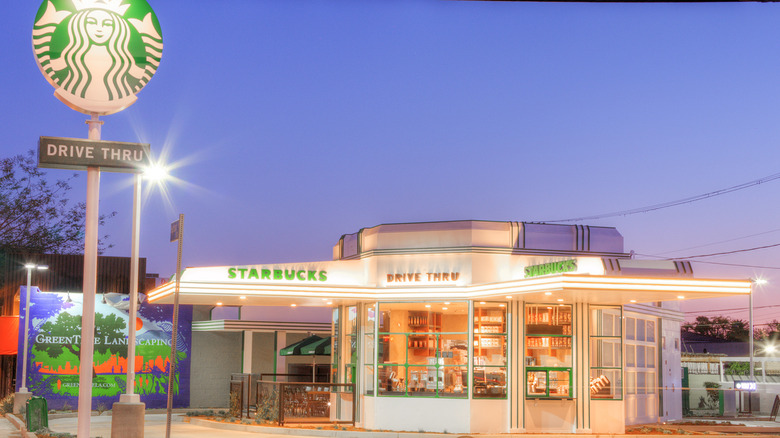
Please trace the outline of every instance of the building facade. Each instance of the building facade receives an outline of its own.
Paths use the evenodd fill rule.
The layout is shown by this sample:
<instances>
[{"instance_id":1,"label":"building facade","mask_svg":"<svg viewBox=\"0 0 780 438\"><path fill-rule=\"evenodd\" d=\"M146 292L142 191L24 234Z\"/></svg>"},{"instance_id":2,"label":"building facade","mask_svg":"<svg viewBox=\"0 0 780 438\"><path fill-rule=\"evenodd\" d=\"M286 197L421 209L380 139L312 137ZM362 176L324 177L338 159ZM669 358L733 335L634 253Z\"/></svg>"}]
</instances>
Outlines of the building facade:
<instances>
[{"instance_id":1,"label":"building facade","mask_svg":"<svg viewBox=\"0 0 780 438\"><path fill-rule=\"evenodd\" d=\"M509 222L457 221L381 225L342 236L334 247L332 261L322 262L187 268L180 283L180 302L208 308L237 308L237 319L206 318L193 324L216 332L243 332L231 342L242 344L242 372L259 372L252 360L253 336L265 336L268 352L285 346L277 337L288 332L282 323L294 323L289 332L316 331L316 318L300 318L304 311L329 312L333 348L331 361L333 381L356 384L358 424L368 429L444 431L456 433L623 433L626 425L682 418L679 300L750 294L750 281L695 279L689 263L633 260L624 249L622 237L615 228ZM173 282L149 292L150 302L172 303ZM258 309L274 309L275 321L266 316L241 317ZM196 328L192 345L198 345ZM279 364L276 356L267 363Z\"/></svg>"}]
</instances>

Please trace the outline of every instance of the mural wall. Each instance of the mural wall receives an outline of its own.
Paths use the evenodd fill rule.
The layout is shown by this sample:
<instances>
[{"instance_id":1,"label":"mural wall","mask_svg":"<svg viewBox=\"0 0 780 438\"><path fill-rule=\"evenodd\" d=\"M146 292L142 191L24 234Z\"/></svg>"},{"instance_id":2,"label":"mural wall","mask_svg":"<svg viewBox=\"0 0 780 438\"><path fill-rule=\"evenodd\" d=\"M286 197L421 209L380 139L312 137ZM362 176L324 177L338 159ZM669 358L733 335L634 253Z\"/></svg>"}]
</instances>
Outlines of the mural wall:
<instances>
[{"instance_id":1,"label":"mural wall","mask_svg":"<svg viewBox=\"0 0 780 438\"><path fill-rule=\"evenodd\" d=\"M50 409L75 409L78 401L80 361L79 357L81 330L82 294L43 292L33 286L30 303L31 324L29 328L27 387L34 395L46 397ZM95 331L93 371L93 409L108 408L125 392L127 372L127 321L129 317L129 296L121 294L97 294L95 306ZM136 322L135 391L148 408L165 408L167 403L168 373L170 362L173 306L142 303L138 308ZM179 311L179 325L177 335L177 363L174 383L173 406L186 408L189 404L192 307L181 305ZM21 384L24 326L27 317L22 304L20 314L17 378L17 391ZM21 304L26 300L26 288L21 287Z\"/></svg>"}]
</instances>

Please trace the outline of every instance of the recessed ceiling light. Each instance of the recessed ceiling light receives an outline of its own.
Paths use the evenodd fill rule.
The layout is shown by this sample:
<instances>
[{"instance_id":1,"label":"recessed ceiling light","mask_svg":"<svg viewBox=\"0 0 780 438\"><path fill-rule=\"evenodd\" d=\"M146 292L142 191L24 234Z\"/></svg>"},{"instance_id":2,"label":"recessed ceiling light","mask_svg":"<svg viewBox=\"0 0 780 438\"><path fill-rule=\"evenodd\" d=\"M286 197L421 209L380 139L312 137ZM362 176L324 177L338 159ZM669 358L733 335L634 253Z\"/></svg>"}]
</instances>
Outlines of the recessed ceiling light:
<instances>
[{"instance_id":1,"label":"recessed ceiling light","mask_svg":"<svg viewBox=\"0 0 780 438\"><path fill-rule=\"evenodd\" d=\"M426 304L425 306L426 308L430 308L432 306L430 304Z\"/></svg>"},{"instance_id":2,"label":"recessed ceiling light","mask_svg":"<svg viewBox=\"0 0 780 438\"><path fill-rule=\"evenodd\" d=\"M552 295L552 292L548 292L550 291L544 293L546 294L544 295L548 296Z\"/></svg>"},{"instance_id":3,"label":"recessed ceiling light","mask_svg":"<svg viewBox=\"0 0 780 438\"><path fill-rule=\"evenodd\" d=\"M293 307L297 307L297 304L294 303L289 306Z\"/></svg>"},{"instance_id":4,"label":"recessed ceiling light","mask_svg":"<svg viewBox=\"0 0 780 438\"><path fill-rule=\"evenodd\" d=\"M564 304L559 304L559 306L564 306Z\"/></svg>"},{"instance_id":5,"label":"recessed ceiling light","mask_svg":"<svg viewBox=\"0 0 780 438\"><path fill-rule=\"evenodd\" d=\"M679 299L684 299L685 297L681 295L676 297Z\"/></svg>"},{"instance_id":6,"label":"recessed ceiling light","mask_svg":"<svg viewBox=\"0 0 780 438\"><path fill-rule=\"evenodd\" d=\"M551 306L547 306L547 309L552 309L552 307Z\"/></svg>"},{"instance_id":7,"label":"recessed ceiling light","mask_svg":"<svg viewBox=\"0 0 780 438\"><path fill-rule=\"evenodd\" d=\"M246 299L246 296L240 296L239 299L244 300Z\"/></svg>"},{"instance_id":8,"label":"recessed ceiling light","mask_svg":"<svg viewBox=\"0 0 780 438\"><path fill-rule=\"evenodd\" d=\"M512 296L507 296L504 298L508 299L512 299Z\"/></svg>"},{"instance_id":9,"label":"recessed ceiling light","mask_svg":"<svg viewBox=\"0 0 780 438\"><path fill-rule=\"evenodd\" d=\"M505 307L505 304L499 304L499 307Z\"/></svg>"},{"instance_id":10,"label":"recessed ceiling light","mask_svg":"<svg viewBox=\"0 0 780 438\"><path fill-rule=\"evenodd\" d=\"M325 303L328 305L332 305L334 303L330 302Z\"/></svg>"},{"instance_id":11,"label":"recessed ceiling light","mask_svg":"<svg viewBox=\"0 0 780 438\"><path fill-rule=\"evenodd\" d=\"M323 301L328 301L328 298L322 298Z\"/></svg>"},{"instance_id":12,"label":"recessed ceiling light","mask_svg":"<svg viewBox=\"0 0 780 438\"><path fill-rule=\"evenodd\" d=\"M449 302L444 302L445 305L449 305L451 303Z\"/></svg>"},{"instance_id":13,"label":"recessed ceiling light","mask_svg":"<svg viewBox=\"0 0 780 438\"><path fill-rule=\"evenodd\" d=\"M448 307L443 307L443 310L448 310Z\"/></svg>"},{"instance_id":14,"label":"recessed ceiling light","mask_svg":"<svg viewBox=\"0 0 780 438\"><path fill-rule=\"evenodd\" d=\"M216 304L217 306L221 306L224 304L221 302L217 302Z\"/></svg>"},{"instance_id":15,"label":"recessed ceiling light","mask_svg":"<svg viewBox=\"0 0 780 438\"><path fill-rule=\"evenodd\" d=\"M562 302L565 300L561 298L558 298L557 300L558 302Z\"/></svg>"},{"instance_id":16,"label":"recessed ceiling light","mask_svg":"<svg viewBox=\"0 0 780 438\"><path fill-rule=\"evenodd\" d=\"M487 303L483 301L482 301L478 304L484 305L485 304Z\"/></svg>"},{"instance_id":17,"label":"recessed ceiling light","mask_svg":"<svg viewBox=\"0 0 780 438\"><path fill-rule=\"evenodd\" d=\"M631 299L633 300L630 300L631 303L635 303L638 301Z\"/></svg>"}]
</instances>

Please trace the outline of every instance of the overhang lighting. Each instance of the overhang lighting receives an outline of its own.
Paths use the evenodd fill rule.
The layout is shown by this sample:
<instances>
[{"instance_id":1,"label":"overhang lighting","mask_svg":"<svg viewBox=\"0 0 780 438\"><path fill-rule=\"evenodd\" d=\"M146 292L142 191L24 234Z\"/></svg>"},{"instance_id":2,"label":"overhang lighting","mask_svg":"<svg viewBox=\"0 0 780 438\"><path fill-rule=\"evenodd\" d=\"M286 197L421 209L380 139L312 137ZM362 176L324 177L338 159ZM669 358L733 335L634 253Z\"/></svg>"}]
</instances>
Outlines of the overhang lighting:
<instances>
[{"instance_id":1,"label":"overhang lighting","mask_svg":"<svg viewBox=\"0 0 780 438\"><path fill-rule=\"evenodd\" d=\"M550 291L543 293L547 296L553 295L552 294L552 292L548 292Z\"/></svg>"},{"instance_id":2,"label":"overhang lighting","mask_svg":"<svg viewBox=\"0 0 780 438\"><path fill-rule=\"evenodd\" d=\"M289 306L293 307L297 307L297 304L294 303Z\"/></svg>"},{"instance_id":3,"label":"overhang lighting","mask_svg":"<svg viewBox=\"0 0 780 438\"><path fill-rule=\"evenodd\" d=\"M425 306L426 308L430 308L432 306L430 304L426 304Z\"/></svg>"},{"instance_id":4,"label":"overhang lighting","mask_svg":"<svg viewBox=\"0 0 780 438\"><path fill-rule=\"evenodd\" d=\"M686 297L682 295L680 295L676 297L679 299L683 299Z\"/></svg>"},{"instance_id":5,"label":"overhang lighting","mask_svg":"<svg viewBox=\"0 0 780 438\"><path fill-rule=\"evenodd\" d=\"M557 300L558 302L562 302L565 300L562 298L558 298Z\"/></svg>"},{"instance_id":6,"label":"overhang lighting","mask_svg":"<svg viewBox=\"0 0 780 438\"><path fill-rule=\"evenodd\" d=\"M240 296L239 299L244 300L246 299L246 296Z\"/></svg>"},{"instance_id":7,"label":"overhang lighting","mask_svg":"<svg viewBox=\"0 0 780 438\"><path fill-rule=\"evenodd\" d=\"M216 304L217 306L221 306L224 304L221 302L217 302Z\"/></svg>"},{"instance_id":8,"label":"overhang lighting","mask_svg":"<svg viewBox=\"0 0 780 438\"><path fill-rule=\"evenodd\" d=\"M631 303L635 303L638 301L631 299L633 300L630 300Z\"/></svg>"}]
</instances>

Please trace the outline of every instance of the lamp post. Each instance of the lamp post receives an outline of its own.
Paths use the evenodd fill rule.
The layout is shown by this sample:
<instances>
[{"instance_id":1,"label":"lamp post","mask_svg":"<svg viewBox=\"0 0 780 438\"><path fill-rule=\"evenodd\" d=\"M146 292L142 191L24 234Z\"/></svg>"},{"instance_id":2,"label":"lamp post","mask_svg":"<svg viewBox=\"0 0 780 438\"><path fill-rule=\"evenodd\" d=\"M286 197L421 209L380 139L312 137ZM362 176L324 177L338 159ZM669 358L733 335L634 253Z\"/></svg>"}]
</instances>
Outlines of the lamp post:
<instances>
[{"instance_id":1,"label":"lamp post","mask_svg":"<svg viewBox=\"0 0 780 438\"><path fill-rule=\"evenodd\" d=\"M751 283L749 298L749 377L751 381L755 381L754 372L754 339L753 300L754 285L762 285L768 282L764 279L757 278L755 279L750 279Z\"/></svg>"},{"instance_id":2,"label":"lamp post","mask_svg":"<svg viewBox=\"0 0 780 438\"><path fill-rule=\"evenodd\" d=\"M118 403L114 403L111 424L112 436L120 436L130 438L144 438L144 426L145 404L140 401L140 395L134 393L135 373L136 319L137 319L140 233L140 226L142 187L142 181L143 177L161 182L168 174L162 166L153 166L140 173L134 173L133 208L133 213L131 239L131 262L128 328L128 341L126 379L126 392L121 395Z\"/></svg>"},{"instance_id":3,"label":"lamp post","mask_svg":"<svg viewBox=\"0 0 780 438\"><path fill-rule=\"evenodd\" d=\"M30 303L32 270L45 270L49 267L45 265L39 265L28 263L23 266L27 271L27 279L25 305L25 322L23 342L23 361L20 391L15 394L13 412L20 413L27 400L32 396L26 386L28 346L29 326L30 315L29 311Z\"/></svg>"},{"instance_id":4,"label":"lamp post","mask_svg":"<svg viewBox=\"0 0 780 438\"><path fill-rule=\"evenodd\" d=\"M31 289L32 270L47 270L49 266L43 265L27 264L24 266L27 271L27 284L26 289L25 312L24 342L22 376L22 385L19 391L25 393L29 392L26 386L27 356L28 354L28 345L29 323L30 317L29 312Z\"/></svg>"}]
</instances>

